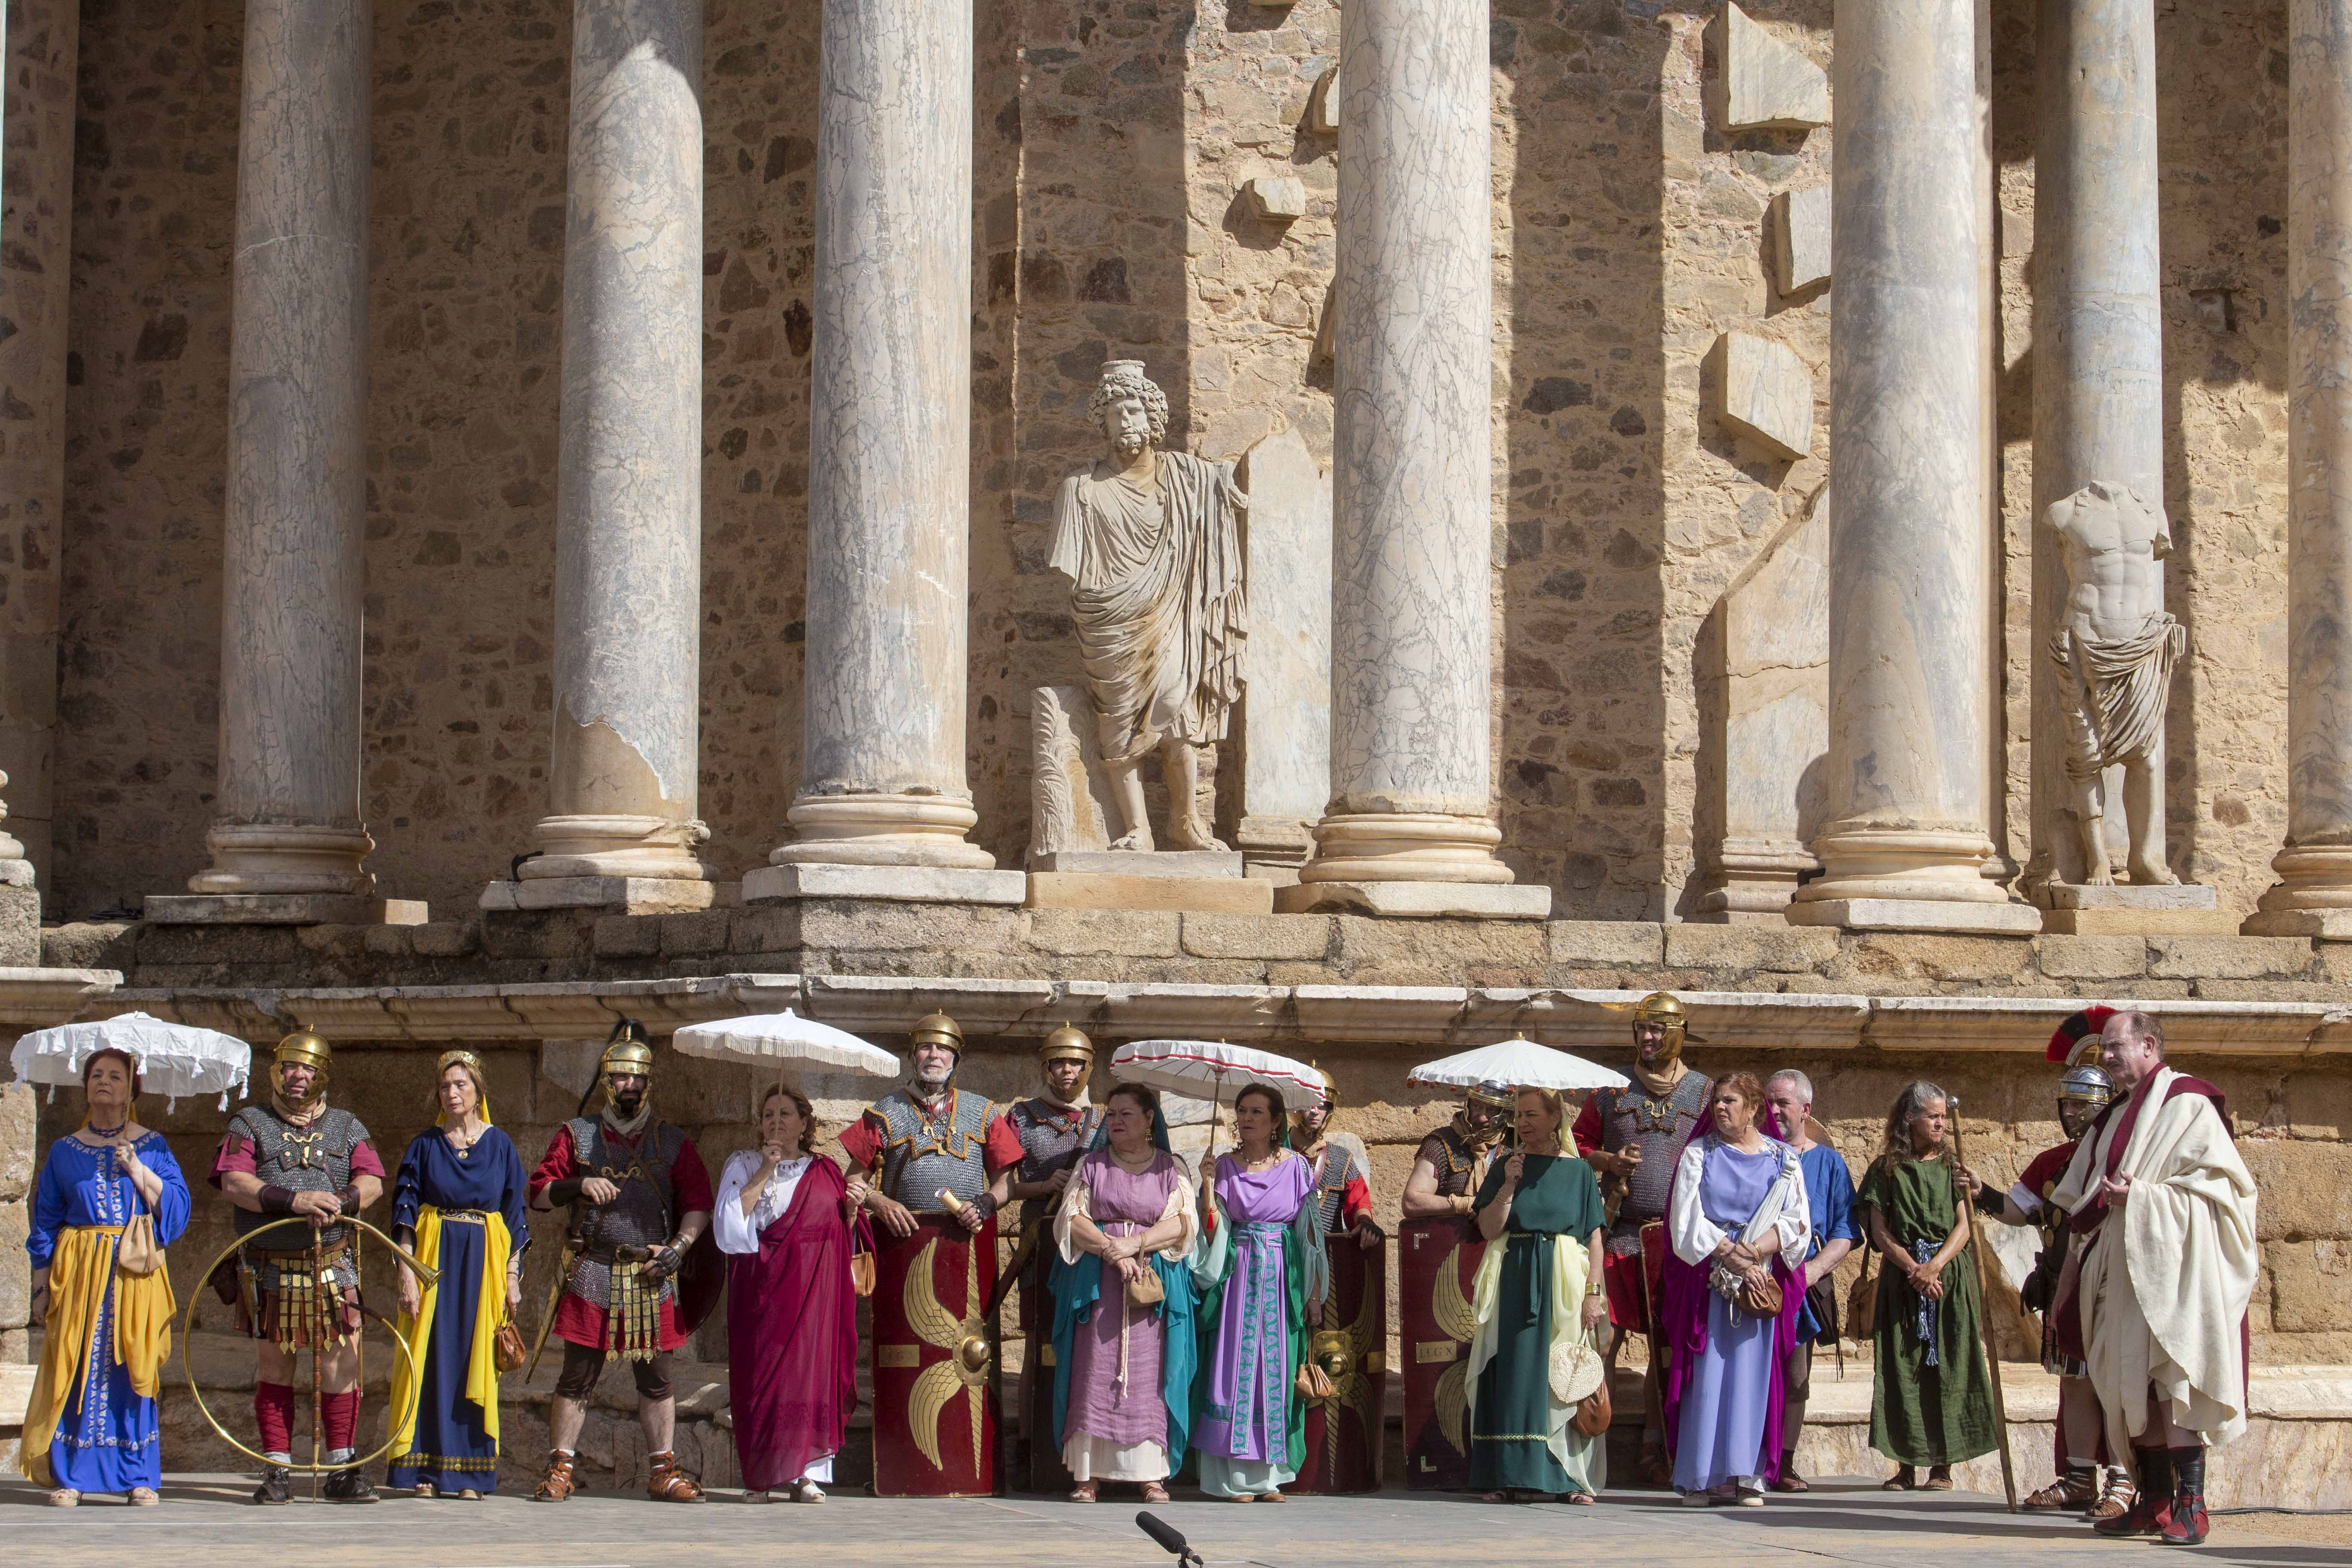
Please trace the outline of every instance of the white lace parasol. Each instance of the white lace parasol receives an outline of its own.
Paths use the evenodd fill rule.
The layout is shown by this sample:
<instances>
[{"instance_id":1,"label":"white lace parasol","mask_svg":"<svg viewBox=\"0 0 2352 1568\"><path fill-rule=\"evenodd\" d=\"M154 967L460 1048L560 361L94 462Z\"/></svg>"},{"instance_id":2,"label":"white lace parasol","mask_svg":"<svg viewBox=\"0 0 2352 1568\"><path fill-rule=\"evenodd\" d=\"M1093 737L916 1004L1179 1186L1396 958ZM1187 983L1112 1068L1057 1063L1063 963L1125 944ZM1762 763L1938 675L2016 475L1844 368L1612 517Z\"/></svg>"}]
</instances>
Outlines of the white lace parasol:
<instances>
[{"instance_id":1,"label":"white lace parasol","mask_svg":"<svg viewBox=\"0 0 2352 1568\"><path fill-rule=\"evenodd\" d=\"M253 1049L247 1042L219 1032L168 1022L136 1011L100 1020L71 1024L21 1036L10 1054L16 1082L48 1086L53 1100L56 1086L80 1084L83 1066L94 1052L111 1049L124 1051L133 1058L144 1092L164 1094L168 1110L177 1099L217 1094L220 1109L226 1110L230 1089L247 1093Z\"/></svg>"}]
</instances>

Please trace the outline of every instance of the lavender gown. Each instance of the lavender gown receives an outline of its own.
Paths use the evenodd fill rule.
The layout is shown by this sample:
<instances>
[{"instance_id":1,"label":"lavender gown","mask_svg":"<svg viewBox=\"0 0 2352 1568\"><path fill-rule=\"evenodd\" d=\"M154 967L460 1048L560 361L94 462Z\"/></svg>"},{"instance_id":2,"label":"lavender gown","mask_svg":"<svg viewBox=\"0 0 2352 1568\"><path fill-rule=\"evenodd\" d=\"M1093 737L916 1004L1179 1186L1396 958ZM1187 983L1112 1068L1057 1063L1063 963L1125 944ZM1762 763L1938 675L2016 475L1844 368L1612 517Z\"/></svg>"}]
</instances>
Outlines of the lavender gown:
<instances>
[{"instance_id":1,"label":"lavender gown","mask_svg":"<svg viewBox=\"0 0 2352 1568\"><path fill-rule=\"evenodd\" d=\"M1775 1321L1738 1313L1724 1297L1708 1292L1707 1345L1691 1366L1681 1401L1681 1426L1672 1481L1677 1490L1706 1490L1758 1473L1772 1369ZM1761 1206L1781 1167L1781 1152L1777 1144L1748 1155L1716 1142L1706 1149L1700 1188L1701 1207L1708 1220L1736 1237Z\"/></svg>"},{"instance_id":2,"label":"lavender gown","mask_svg":"<svg viewBox=\"0 0 2352 1568\"><path fill-rule=\"evenodd\" d=\"M1169 1410L1161 1388L1167 1325L1152 1309L1133 1307L1114 1270L1105 1269L1100 1302L1074 1335L1069 1399L1064 1430L1066 1465L1076 1480L1159 1480L1172 1473L1168 1448ZM1178 1161L1162 1152L1142 1173L1129 1173L1105 1149L1087 1155L1078 1171L1086 1185L1088 1216L1107 1236L1128 1237L1148 1230L1163 1218L1171 1194L1189 1188ZM1076 1261L1066 1213L1056 1224L1065 1258Z\"/></svg>"},{"instance_id":3,"label":"lavender gown","mask_svg":"<svg viewBox=\"0 0 2352 1568\"><path fill-rule=\"evenodd\" d=\"M1288 1447L1296 1361L1286 1313L1289 1284L1283 1237L1307 1209L1313 1188L1313 1165L1303 1158L1287 1158L1264 1173L1251 1173L1231 1154L1218 1160L1213 1181L1223 1223L1206 1247L1202 1283L1224 1285L1213 1330L1213 1352L1204 1359L1205 1391L1190 1445L1200 1453L1201 1489L1215 1497L1269 1492L1295 1479ZM1320 1241L1311 1241L1303 1252L1321 1260ZM1318 1293L1310 1280L1308 1297Z\"/></svg>"}]
</instances>

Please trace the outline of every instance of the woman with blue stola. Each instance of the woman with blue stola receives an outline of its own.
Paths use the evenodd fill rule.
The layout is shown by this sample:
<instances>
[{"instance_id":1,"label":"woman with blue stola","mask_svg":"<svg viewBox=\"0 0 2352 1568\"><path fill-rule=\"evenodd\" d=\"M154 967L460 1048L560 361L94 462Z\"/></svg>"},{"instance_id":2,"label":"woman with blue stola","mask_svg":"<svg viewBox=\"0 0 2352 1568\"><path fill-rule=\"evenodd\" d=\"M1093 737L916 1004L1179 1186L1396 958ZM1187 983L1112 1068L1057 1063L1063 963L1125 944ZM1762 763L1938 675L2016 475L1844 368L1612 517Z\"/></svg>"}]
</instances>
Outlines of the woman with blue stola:
<instances>
[{"instance_id":1,"label":"woman with blue stola","mask_svg":"<svg viewBox=\"0 0 2352 1568\"><path fill-rule=\"evenodd\" d=\"M45 1329L42 1354L22 1428L18 1467L59 1506L77 1506L84 1493L121 1493L132 1506L158 1503L162 1473L157 1408L160 1372L176 1308L160 1251L186 1229L192 1205L184 1179L163 1136L136 1123L131 1113L139 1085L135 1060L121 1049L94 1051L81 1068L87 1118L79 1130L53 1142L44 1161L32 1206L28 1240L35 1314ZM125 1251L126 1240L147 1256L137 1259ZM136 1234L152 1226L152 1242Z\"/></svg>"},{"instance_id":2,"label":"woman with blue stola","mask_svg":"<svg viewBox=\"0 0 2352 1568\"><path fill-rule=\"evenodd\" d=\"M1188 1265L1196 1235L1193 1184L1171 1152L1156 1093L1142 1085L1120 1084L1110 1092L1094 1143L1074 1169L1055 1218L1055 1261L1052 1280L1055 1436L1074 1485L1072 1501L1094 1502L1105 1479L1139 1483L1145 1502L1168 1502L1165 1482L1184 1452L1191 1415L1195 1357L1193 1289Z\"/></svg>"},{"instance_id":3,"label":"woman with blue stola","mask_svg":"<svg viewBox=\"0 0 2352 1568\"><path fill-rule=\"evenodd\" d=\"M394 1434L388 1484L420 1497L454 1496L469 1501L497 1489L500 1436L495 1339L519 1300L522 1254L528 1244L526 1173L514 1143L491 1120L481 1062L474 1053L457 1049L439 1058L436 1088L440 1121L411 1140L394 1184L393 1232L438 1279L426 1287L403 1264L400 1270L400 1331L412 1354L394 1363L392 1413L401 1425Z\"/></svg>"},{"instance_id":4,"label":"woman with blue stola","mask_svg":"<svg viewBox=\"0 0 2352 1568\"><path fill-rule=\"evenodd\" d=\"M1218 1159L1203 1196L1203 1235L1192 1271L1200 1290L1201 1370L1196 1381L1191 1445L1200 1455L1199 1478L1203 1493L1231 1501L1285 1501L1280 1487L1295 1479L1305 1458L1305 1405L1297 1385L1308 1354L1309 1323L1328 1293L1328 1270L1318 1207L1311 1202L1319 1174L1315 1164L1288 1148L1283 1102L1275 1089L1255 1082L1239 1091L1234 1107L1237 1149Z\"/></svg>"}]
</instances>

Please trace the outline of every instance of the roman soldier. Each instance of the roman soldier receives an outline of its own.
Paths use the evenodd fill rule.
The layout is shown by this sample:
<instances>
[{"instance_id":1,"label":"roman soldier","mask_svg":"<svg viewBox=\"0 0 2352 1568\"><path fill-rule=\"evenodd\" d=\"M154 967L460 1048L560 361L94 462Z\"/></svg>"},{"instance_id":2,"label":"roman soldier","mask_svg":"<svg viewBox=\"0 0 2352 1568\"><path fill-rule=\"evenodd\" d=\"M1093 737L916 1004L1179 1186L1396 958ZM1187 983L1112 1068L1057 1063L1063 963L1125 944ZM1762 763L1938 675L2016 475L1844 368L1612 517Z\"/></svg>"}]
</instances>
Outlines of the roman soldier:
<instances>
[{"instance_id":1,"label":"roman soldier","mask_svg":"<svg viewBox=\"0 0 2352 1568\"><path fill-rule=\"evenodd\" d=\"M324 1485L324 1496L338 1502L373 1503L375 1490L355 1465L361 1374L358 1339L362 1323L355 1232L340 1218L369 1207L383 1190L384 1166L359 1119L326 1102L332 1049L323 1037L308 1030L288 1035L275 1047L268 1102L246 1105L231 1118L209 1179L235 1207L235 1229L242 1236L292 1215L307 1220L311 1229L279 1225L238 1252L233 1281L225 1271L215 1282L235 1291L238 1328L257 1340L255 1412L267 1467L252 1500L267 1506L289 1502L296 1352L313 1352L318 1440L334 1470Z\"/></svg>"},{"instance_id":2,"label":"roman soldier","mask_svg":"<svg viewBox=\"0 0 2352 1568\"><path fill-rule=\"evenodd\" d=\"M1475 1322L1471 1310L1472 1285L1486 1244L1472 1220L1474 1197L1510 1124L1513 1087L1487 1081L1473 1087L1448 1124L1431 1132L1420 1145L1401 1197L1400 1299L1407 1485L1414 1489L1458 1489L1468 1486L1468 1393L1465 1380Z\"/></svg>"},{"instance_id":3,"label":"roman soldier","mask_svg":"<svg viewBox=\"0 0 2352 1568\"><path fill-rule=\"evenodd\" d=\"M2112 1082L2095 1061L2101 1027L2114 1009L2095 1005L2073 1015L2052 1037L2049 1058L2067 1065L2058 1090L2057 1110L2066 1140L2035 1155L2006 1194L1996 1192L1968 1172L1979 1212L2012 1226L2032 1226L2042 1242L2032 1273L2020 1291L2023 1306L2042 1315L2042 1358L2045 1370L2059 1377L2059 1415L2055 1434L2058 1479L2028 1496L2021 1506L2028 1511L2079 1511L2095 1522L2127 1513L2135 1498L2130 1470L2123 1465L2105 1466L2102 1414L2085 1363L2058 1349L2053 1307L2062 1279L2078 1267L2067 1215L2050 1202L2086 1129L2115 1096Z\"/></svg>"},{"instance_id":4,"label":"roman soldier","mask_svg":"<svg viewBox=\"0 0 2352 1568\"><path fill-rule=\"evenodd\" d=\"M996 1212L1008 1200L1012 1179L1026 1152L1013 1124L992 1100L953 1086L964 1044L960 1027L942 1013L921 1019L910 1034L913 1080L875 1103L839 1139L851 1165L867 1182L864 1201L881 1228L874 1296L875 1489L882 1496L991 1496L996 1485L996 1402L991 1392L996 1348L986 1309L997 1281Z\"/></svg>"},{"instance_id":5,"label":"roman soldier","mask_svg":"<svg viewBox=\"0 0 2352 1568\"><path fill-rule=\"evenodd\" d=\"M1030 1440L1030 1489L1061 1493L1073 1486L1055 1443L1038 1437L1052 1427L1053 1386L1051 1298L1048 1288L1055 1248L1045 1240L1071 1173L1100 1127L1101 1110L1090 1102L1088 1085L1096 1052L1087 1034L1066 1025L1049 1033L1037 1052L1044 1088L1037 1096L1012 1104L1005 1116L1024 1151L1009 1187L1009 1196L1021 1204L1013 1264L1020 1291L1019 1322L1026 1351L1021 1381L1024 1431Z\"/></svg>"},{"instance_id":6,"label":"roman soldier","mask_svg":"<svg viewBox=\"0 0 2352 1568\"><path fill-rule=\"evenodd\" d=\"M1603 1178L1604 1194L1615 1197L1615 1206L1604 1249L1603 1270L1610 1320L1617 1331L1608 1355L1610 1371L1629 1333L1642 1332L1650 1350L1644 1378L1644 1417L1641 1474L1645 1484L1663 1488L1671 1479L1662 1421L1656 1309L1664 1260L1664 1222L1674 1170L1684 1145L1706 1111L1708 1079L1679 1059L1685 1045L1694 1041L1684 1005L1669 993L1654 993L1633 1005L1632 1026L1635 1052L1632 1084L1622 1089L1598 1089L1588 1099L1571 1131L1577 1150ZM1644 1238L1644 1227L1659 1227Z\"/></svg>"},{"instance_id":7,"label":"roman soldier","mask_svg":"<svg viewBox=\"0 0 2352 1568\"><path fill-rule=\"evenodd\" d=\"M679 1468L674 1447L675 1409L671 1352L686 1341L716 1302L720 1262L708 1235L714 1194L704 1161L683 1130L654 1115L651 1092L655 1059L644 1026L626 1017L614 1026L577 1117L558 1129L529 1184L531 1209L570 1211L565 1247L541 1339L551 1331L565 1349L550 1410L551 1454L534 1500L561 1503L576 1490L576 1447L587 1405L609 1357L616 1355L630 1364L637 1393L639 1422L649 1451L648 1496L656 1501L702 1502L699 1484ZM601 1090L604 1103L594 1116L586 1110Z\"/></svg>"},{"instance_id":8,"label":"roman soldier","mask_svg":"<svg viewBox=\"0 0 2352 1568\"><path fill-rule=\"evenodd\" d=\"M1297 1489L1316 1495L1372 1492L1380 1487L1379 1458L1388 1331L1384 1234L1371 1215L1369 1154L1360 1136L1330 1127L1339 1094L1331 1073L1317 1068L1322 1091L1315 1103L1294 1114L1290 1146L1316 1164L1316 1202L1331 1272L1331 1289L1309 1343L1310 1358L1330 1384L1331 1394L1310 1395L1306 1419L1305 1461L1298 1469Z\"/></svg>"}]
</instances>

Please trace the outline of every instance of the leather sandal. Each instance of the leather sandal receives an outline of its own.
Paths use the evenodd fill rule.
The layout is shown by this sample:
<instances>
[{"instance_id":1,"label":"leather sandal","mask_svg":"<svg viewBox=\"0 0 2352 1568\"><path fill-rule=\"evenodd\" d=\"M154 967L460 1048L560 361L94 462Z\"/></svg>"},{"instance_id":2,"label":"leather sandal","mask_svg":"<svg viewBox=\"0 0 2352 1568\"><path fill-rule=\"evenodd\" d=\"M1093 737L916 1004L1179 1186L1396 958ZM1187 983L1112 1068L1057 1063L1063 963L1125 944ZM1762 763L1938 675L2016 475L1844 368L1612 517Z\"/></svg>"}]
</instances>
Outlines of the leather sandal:
<instances>
[{"instance_id":1,"label":"leather sandal","mask_svg":"<svg viewBox=\"0 0 2352 1568\"><path fill-rule=\"evenodd\" d=\"M662 1451L649 1456L649 1472L646 1491L652 1500L683 1503L699 1503L705 1500L703 1491L697 1482L680 1468L674 1451Z\"/></svg>"},{"instance_id":2,"label":"leather sandal","mask_svg":"<svg viewBox=\"0 0 2352 1568\"><path fill-rule=\"evenodd\" d=\"M1949 1465L1931 1467L1927 1479L1921 1485L1921 1490L1948 1491L1953 1489L1954 1484Z\"/></svg>"},{"instance_id":3,"label":"leather sandal","mask_svg":"<svg viewBox=\"0 0 2352 1568\"><path fill-rule=\"evenodd\" d=\"M159 1493L153 1489L142 1486L131 1488L126 1494L126 1502L129 1506L142 1507L159 1506L161 1500Z\"/></svg>"},{"instance_id":4,"label":"leather sandal","mask_svg":"<svg viewBox=\"0 0 2352 1568\"><path fill-rule=\"evenodd\" d=\"M1158 1481L1150 1481L1142 1484L1141 1492L1141 1500L1148 1504L1167 1504L1171 1500L1164 1484Z\"/></svg>"},{"instance_id":5,"label":"leather sandal","mask_svg":"<svg viewBox=\"0 0 2352 1568\"><path fill-rule=\"evenodd\" d=\"M552 1450L542 1480L533 1493L533 1500L543 1502L560 1502L568 1500L576 1489L576 1457L572 1453L562 1450Z\"/></svg>"},{"instance_id":6,"label":"leather sandal","mask_svg":"<svg viewBox=\"0 0 2352 1568\"><path fill-rule=\"evenodd\" d=\"M1905 1466L1899 1468L1890 1478L1881 1484L1881 1489L1895 1491L1917 1489L1917 1482L1914 1467Z\"/></svg>"},{"instance_id":7,"label":"leather sandal","mask_svg":"<svg viewBox=\"0 0 2352 1568\"><path fill-rule=\"evenodd\" d=\"M1068 1495L1068 1500L1077 1503L1091 1504L1098 1501L1097 1488L1094 1482L1076 1483Z\"/></svg>"}]
</instances>

